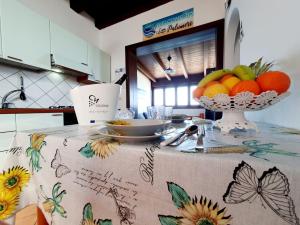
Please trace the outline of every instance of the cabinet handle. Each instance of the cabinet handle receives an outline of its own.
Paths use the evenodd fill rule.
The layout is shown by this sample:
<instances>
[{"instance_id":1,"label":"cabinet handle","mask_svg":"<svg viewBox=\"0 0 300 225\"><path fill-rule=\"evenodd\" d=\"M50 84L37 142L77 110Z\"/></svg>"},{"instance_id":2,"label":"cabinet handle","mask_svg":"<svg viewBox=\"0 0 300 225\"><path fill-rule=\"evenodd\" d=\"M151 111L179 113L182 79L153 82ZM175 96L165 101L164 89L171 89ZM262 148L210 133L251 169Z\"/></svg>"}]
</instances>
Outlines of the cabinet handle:
<instances>
[{"instance_id":1,"label":"cabinet handle","mask_svg":"<svg viewBox=\"0 0 300 225\"><path fill-rule=\"evenodd\" d=\"M81 63L82 65L87 66L89 65L86 63Z\"/></svg>"},{"instance_id":2,"label":"cabinet handle","mask_svg":"<svg viewBox=\"0 0 300 225\"><path fill-rule=\"evenodd\" d=\"M57 116L55 117L63 116L63 114L52 114L52 116Z\"/></svg>"},{"instance_id":3,"label":"cabinet handle","mask_svg":"<svg viewBox=\"0 0 300 225\"><path fill-rule=\"evenodd\" d=\"M24 60L14 57L8 56L6 57L14 60L22 62Z\"/></svg>"}]
</instances>

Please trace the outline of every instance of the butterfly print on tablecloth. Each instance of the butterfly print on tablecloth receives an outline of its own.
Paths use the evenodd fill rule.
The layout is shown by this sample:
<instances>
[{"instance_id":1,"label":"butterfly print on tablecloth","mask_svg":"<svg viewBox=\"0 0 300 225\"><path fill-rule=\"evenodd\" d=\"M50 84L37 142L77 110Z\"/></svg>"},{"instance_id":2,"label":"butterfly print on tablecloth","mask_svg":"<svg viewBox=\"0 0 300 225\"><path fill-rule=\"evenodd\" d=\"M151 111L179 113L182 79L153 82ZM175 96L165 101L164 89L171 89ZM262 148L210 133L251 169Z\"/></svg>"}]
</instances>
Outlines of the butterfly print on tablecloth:
<instances>
[{"instance_id":1,"label":"butterfly print on tablecloth","mask_svg":"<svg viewBox=\"0 0 300 225\"><path fill-rule=\"evenodd\" d=\"M286 222L293 225L299 225L299 220L295 212L295 207L292 199L289 195L290 191L288 179L280 170L275 167L263 172L262 176L259 179L256 175L256 171L249 165L243 161L235 168L233 176L234 181L229 184L226 192L223 196L224 202L230 204L238 204L247 201L251 203L258 197L260 198L264 207L264 203Z\"/></svg>"},{"instance_id":2,"label":"butterfly print on tablecloth","mask_svg":"<svg viewBox=\"0 0 300 225\"><path fill-rule=\"evenodd\" d=\"M57 149L54 157L51 163L51 166L54 170L55 168L55 176L58 178L60 178L65 175L71 172L71 171L66 165L62 164L61 156L60 153L59 149Z\"/></svg>"}]
</instances>

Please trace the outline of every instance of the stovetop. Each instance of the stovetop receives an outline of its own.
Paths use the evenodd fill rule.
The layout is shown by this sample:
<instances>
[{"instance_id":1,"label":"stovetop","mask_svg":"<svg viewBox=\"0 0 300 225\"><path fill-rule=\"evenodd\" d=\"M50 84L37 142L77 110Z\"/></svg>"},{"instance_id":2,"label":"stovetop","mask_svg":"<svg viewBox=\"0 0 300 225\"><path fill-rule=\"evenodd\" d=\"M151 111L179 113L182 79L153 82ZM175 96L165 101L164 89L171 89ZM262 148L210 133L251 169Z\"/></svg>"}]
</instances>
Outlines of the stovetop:
<instances>
[{"instance_id":1,"label":"stovetop","mask_svg":"<svg viewBox=\"0 0 300 225\"><path fill-rule=\"evenodd\" d=\"M73 106L49 106L49 109L72 109L75 107Z\"/></svg>"}]
</instances>

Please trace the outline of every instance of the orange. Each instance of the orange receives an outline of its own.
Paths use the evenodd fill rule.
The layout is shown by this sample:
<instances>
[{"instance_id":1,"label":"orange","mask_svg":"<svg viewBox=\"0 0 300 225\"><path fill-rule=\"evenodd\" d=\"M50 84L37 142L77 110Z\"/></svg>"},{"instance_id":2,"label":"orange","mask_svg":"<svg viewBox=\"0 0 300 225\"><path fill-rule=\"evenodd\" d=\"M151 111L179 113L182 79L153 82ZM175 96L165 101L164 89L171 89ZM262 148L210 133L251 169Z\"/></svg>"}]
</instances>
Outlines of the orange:
<instances>
[{"instance_id":1,"label":"orange","mask_svg":"<svg viewBox=\"0 0 300 225\"><path fill-rule=\"evenodd\" d=\"M206 87L204 92L203 95L208 97L211 98L212 98L218 94L228 94L229 92L229 90L223 85L217 82L217 83L209 85L211 86Z\"/></svg>"},{"instance_id":2,"label":"orange","mask_svg":"<svg viewBox=\"0 0 300 225\"><path fill-rule=\"evenodd\" d=\"M267 71L269 72L262 73L256 80L258 83L262 91L269 91L273 90L277 92L279 94L286 92L289 89L291 81L290 80L289 76L283 72L279 71Z\"/></svg>"},{"instance_id":3,"label":"orange","mask_svg":"<svg viewBox=\"0 0 300 225\"><path fill-rule=\"evenodd\" d=\"M239 93L244 92L251 92L255 94L255 95L259 95L261 92L261 90L257 82L253 80L243 80L238 83L232 88L230 92L230 96L234 96Z\"/></svg>"},{"instance_id":4,"label":"orange","mask_svg":"<svg viewBox=\"0 0 300 225\"><path fill-rule=\"evenodd\" d=\"M205 89L204 87L197 87L197 88L193 90L193 98L199 99L203 94Z\"/></svg>"}]
</instances>

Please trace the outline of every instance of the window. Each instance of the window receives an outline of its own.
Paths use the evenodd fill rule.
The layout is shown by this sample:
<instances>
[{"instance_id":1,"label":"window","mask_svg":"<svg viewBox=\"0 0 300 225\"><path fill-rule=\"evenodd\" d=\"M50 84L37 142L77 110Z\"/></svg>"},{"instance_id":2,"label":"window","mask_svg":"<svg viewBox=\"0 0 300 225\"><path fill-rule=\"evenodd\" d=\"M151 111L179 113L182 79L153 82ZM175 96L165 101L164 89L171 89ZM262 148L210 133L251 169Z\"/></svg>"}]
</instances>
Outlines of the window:
<instances>
[{"instance_id":1,"label":"window","mask_svg":"<svg viewBox=\"0 0 300 225\"><path fill-rule=\"evenodd\" d=\"M191 85L190 88L190 104L191 106L195 106L199 105L199 103L193 99L193 92L197 87L197 85Z\"/></svg>"},{"instance_id":2,"label":"window","mask_svg":"<svg viewBox=\"0 0 300 225\"><path fill-rule=\"evenodd\" d=\"M188 86L180 86L182 87L177 87L177 105L180 106L187 106L189 101L188 94Z\"/></svg>"},{"instance_id":3,"label":"window","mask_svg":"<svg viewBox=\"0 0 300 225\"><path fill-rule=\"evenodd\" d=\"M165 88L165 105L168 106L175 106L175 88L173 87L169 88Z\"/></svg>"},{"instance_id":4,"label":"window","mask_svg":"<svg viewBox=\"0 0 300 225\"><path fill-rule=\"evenodd\" d=\"M182 85L174 87L168 87L168 86L156 88L153 89L154 97L154 105L160 105L171 106L175 108L199 108L199 103L194 100L192 92L197 86L196 84L192 84L188 85L188 84L184 86Z\"/></svg>"},{"instance_id":5,"label":"window","mask_svg":"<svg viewBox=\"0 0 300 225\"><path fill-rule=\"evenodd\" d=\"M154 89L154 104L155 106L160 105L164 105L164 97L163 92L165 91L161 88L157 88L159 89Z\"/></svg>"}]
</instances>

